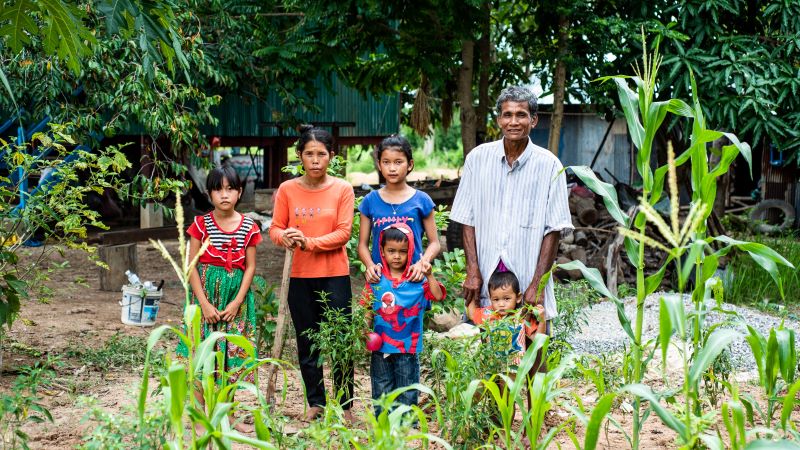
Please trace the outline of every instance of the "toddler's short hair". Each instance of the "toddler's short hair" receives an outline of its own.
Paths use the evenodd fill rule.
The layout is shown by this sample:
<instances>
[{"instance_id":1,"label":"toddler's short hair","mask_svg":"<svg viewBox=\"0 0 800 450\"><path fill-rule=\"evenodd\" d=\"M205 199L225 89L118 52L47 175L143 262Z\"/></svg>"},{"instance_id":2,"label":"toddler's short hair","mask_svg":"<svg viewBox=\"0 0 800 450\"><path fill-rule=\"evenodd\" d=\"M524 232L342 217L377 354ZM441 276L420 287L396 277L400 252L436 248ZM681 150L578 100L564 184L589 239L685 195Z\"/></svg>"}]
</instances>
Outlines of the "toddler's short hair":
<instances>
[{"instance_id":1,"label":"toddler's short hair","mask_svg":"<svg viewBox=\"0 0 800 450\"><path fill-rule=\"evenodd\" d=\"M381 239L380 244L382 248L387 241L400 242L408 242L409 240L408 236L401 230L397 228L393 227L386 227L381 234Z\"/></svg>"},{"instance_id":2,"label":"toddler's short hair","mask_svg":"<svg viewBox=\"0 0 800 450\"><path fill-rule=\"evenodd\" d=\"M496 289L510 286L516 294L521 293L519 281L514 273L510 271L505 271L501 272L496 270L490 277L488 284L488 290L492 291Z\"/></svg>"}]
</instances>

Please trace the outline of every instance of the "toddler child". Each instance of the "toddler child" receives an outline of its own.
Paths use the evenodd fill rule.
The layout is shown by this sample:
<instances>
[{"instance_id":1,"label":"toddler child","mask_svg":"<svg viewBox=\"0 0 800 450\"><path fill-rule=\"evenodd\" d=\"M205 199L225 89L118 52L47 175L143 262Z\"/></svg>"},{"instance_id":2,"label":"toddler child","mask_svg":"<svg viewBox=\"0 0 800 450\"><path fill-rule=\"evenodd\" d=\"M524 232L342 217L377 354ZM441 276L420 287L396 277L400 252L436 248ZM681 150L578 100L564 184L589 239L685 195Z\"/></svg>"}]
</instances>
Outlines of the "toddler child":
<instances>
[{"instance_id":1,"label":"toddler child","mask_svg":"<svg viewBox=\"0 0 800 450\"><path fill-rule=\"evenodd\" d=\"M441 301L446 295L444 286L435 279L429 265L425 273L425 282L414 282L409 279L411 260L414 250L413 231L403 222L390 225L381 231L379 240L381 261L381 277L378 282L367 284L365 297L372 301L371 310L374 323L373 329L380 337L382 344L378 350L372 352L370 373L373 399L377 399L393 390L419 382L419 362L418 355L421 351L424 312L431 301ZM409 389L398 397L399 402L408 405L417 405L418 391ZM381 413L376 407L376 415Z\"/></svg>"}]
</instances>

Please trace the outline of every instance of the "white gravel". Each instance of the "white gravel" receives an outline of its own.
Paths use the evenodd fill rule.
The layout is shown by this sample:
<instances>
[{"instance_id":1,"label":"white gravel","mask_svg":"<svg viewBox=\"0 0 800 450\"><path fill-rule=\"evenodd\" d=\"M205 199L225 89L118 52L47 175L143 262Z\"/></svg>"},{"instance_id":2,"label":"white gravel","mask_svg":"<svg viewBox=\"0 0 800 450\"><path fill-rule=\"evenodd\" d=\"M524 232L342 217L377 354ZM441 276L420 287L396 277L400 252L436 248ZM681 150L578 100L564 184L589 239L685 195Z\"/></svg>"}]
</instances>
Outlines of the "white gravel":
<instances>
[{"instance_id":1,"label":"white gravel","mask_svg":"<svg viewBox=\"0 0 800 450\"><path fill-rule=\"evenodd\" d=\"M585 308L588 325L584 325L579 333L567 339L578 354L600 354L622 350L624 344L630 347L630 342L618 319L616 306L611 300ZM740 318L710 311L717 306L715 300L709 300L707 304L706 326L732 319L735 323L723 326L738 330L741 336L733 341L730 347L733 368L738 371L752 371L756 366L749 346L744 338L749 333L745 325L749 325L768 337L769 329L780 326L781 318L751 308L723 303L722 309L736 312ZM645 302L643 333L645 340L657 337L659 328L659 299L663 296L678 294L659 292L650 295ZM626 312L631 323L631 328L635 330L635 297L624 299ZM797 347L800 347L800 322L786 318L784 327L796 330ZM689 295L683 295L687 314L695 309Z\"/></svg>"}]
</instances>

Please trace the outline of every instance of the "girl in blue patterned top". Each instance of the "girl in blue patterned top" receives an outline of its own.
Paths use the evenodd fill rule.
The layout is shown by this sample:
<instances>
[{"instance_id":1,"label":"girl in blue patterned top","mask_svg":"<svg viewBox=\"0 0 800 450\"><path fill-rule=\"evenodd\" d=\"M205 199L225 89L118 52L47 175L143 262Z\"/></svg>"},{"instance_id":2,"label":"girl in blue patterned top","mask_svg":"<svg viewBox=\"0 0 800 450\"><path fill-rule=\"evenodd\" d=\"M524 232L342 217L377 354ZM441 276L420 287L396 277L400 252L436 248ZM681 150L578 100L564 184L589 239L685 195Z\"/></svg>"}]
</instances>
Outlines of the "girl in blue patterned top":
<instances>
[{"instance_id":1,"label":"girl in blue patterned top","mask_svg":"<svg viewBox=\"0 0 800 450\"><path fill-rule=\"evenodd\" d=\"M386 184L378 190L369 193L359 205L360 220L358 252L360 259L366 268L365 276L367 283L377 283L381 277L379 239L381 230L392 224L404 223L412 230L414 249L410 263L409 279L413 281L421 281L430 269L432 259L436 257L441 250L434 218L434 204L429 195L408 185L405 178L413 169L414 165L411 146L407 139L401 136L391 136L384 139L377 148L375 156L381 173L386 180ZM428 247L422 252L422 232L428 237Z\"/></svg>"}]
</instances>

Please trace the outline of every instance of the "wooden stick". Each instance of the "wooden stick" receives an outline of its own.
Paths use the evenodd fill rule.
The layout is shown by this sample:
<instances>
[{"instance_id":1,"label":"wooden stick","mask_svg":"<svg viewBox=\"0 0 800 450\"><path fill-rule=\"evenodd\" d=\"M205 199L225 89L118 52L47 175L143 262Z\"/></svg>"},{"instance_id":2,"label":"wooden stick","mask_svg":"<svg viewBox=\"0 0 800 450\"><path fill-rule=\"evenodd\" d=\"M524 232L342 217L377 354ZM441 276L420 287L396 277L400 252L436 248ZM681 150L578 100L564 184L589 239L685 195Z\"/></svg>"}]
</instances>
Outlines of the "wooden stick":
<instances>
[{"instance_id":1,"label":"wooden stick","mask_svg":"<svg viewBox=\"0 0 800 450\"><path fill-rule=\"evenodd\" d=\"M286 331L289 327L286 327L287 317L289 315L288 304L289 279L292 265L294 250L288 247L286 250L281 282L281 290L279 296L279 306L273 346L271 352L270 357L274 359L280 359L284 345ZM274 395L277 376L277 365L271 363L267 369L267 378L268 382L266 396L267 401L271 403Z\"/></svg>"}]
</instances>

